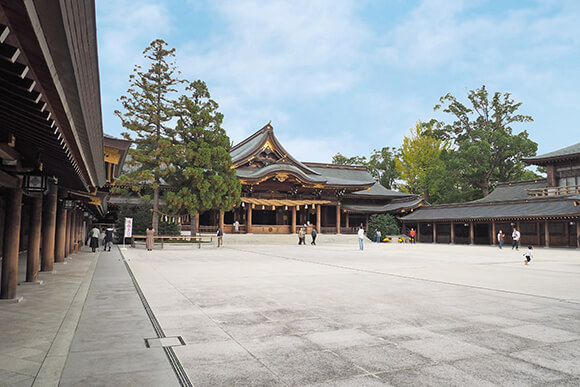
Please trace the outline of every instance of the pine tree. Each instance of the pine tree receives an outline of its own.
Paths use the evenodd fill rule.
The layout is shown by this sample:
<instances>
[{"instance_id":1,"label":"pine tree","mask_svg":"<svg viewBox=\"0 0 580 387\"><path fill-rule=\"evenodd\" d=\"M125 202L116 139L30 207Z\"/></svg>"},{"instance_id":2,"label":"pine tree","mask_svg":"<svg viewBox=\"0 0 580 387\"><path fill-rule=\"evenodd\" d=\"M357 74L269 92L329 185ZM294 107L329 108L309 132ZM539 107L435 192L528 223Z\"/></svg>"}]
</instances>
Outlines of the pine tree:
<instances>
[{"instance_id":1,"label":"pine tree","mask_svg":"<svg viewBox=\"0 0 580 387\"><path fill-rule=\"evenodd\" d=\"M175 49L167 47L167 43L157 38L143 52L144 57L149 61L149 67L145 72L138 64L134 69L134 74L130 75L130 86L126 95L119 98L125 112L115 111L116 115L122 120L123 127L131 132L122 133L124 137L133 142L135 146L129 152L129 157L126 162L126 166L129 171L120 177L117 184L121 186L128 186L142 197L148 200L153 193L153 204L152 225L156 233L158 232L160 185L169 173L167 155L172 144L167 135L171 121L175 116L175 99L176 87L184 81L179 79L174 61Z\"/></svg>"},{"instance_id":2,"label":"pine tree","mask_svg":"<svg viewBox=\"0 0 580 387\"><path fill-rule=\"evenodd\" d=\"M225 131L221 126L223 119L223 115L217 111L218 105L210 96L209 90L203 81L198 80L190 84L186 90L191 94L181 96L177 104L178 116L177 124L174 130L168 131L172 146L168 150L168 182L177 189L167 192L168 205L175 211L186 212L192 217L196 214L212 209L226 211L231 210L240 200L241 185L232 166L232 161L229 152L231 148L231 142ZM192 234L196 231L192 228Z\"/></svg>"}]
</instances>

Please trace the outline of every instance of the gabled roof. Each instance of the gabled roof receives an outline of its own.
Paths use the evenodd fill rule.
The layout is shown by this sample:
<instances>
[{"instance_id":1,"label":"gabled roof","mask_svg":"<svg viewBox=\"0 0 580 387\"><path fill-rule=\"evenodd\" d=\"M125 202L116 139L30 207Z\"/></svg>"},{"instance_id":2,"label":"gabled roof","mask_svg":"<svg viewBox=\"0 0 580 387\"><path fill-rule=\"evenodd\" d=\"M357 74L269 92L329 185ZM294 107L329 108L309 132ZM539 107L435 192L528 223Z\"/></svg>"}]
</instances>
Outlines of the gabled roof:
<instances>
[{"instance_id":1,"label":"gabled roof","mask_svg":"<svg viewBox=\"0 0 580 387\"><path fill-rule=\"evenodd\" d=\"M418 207L420 207L426 202L421 198L411 194L409 198L396 199L386 204L358 203L343 203L342 207L346 210L359 213L378 213L399 212L402 210L413 210Z\"/></svg>"},{"instance_id":2,"label":"gabled roof","mask_svg":"<svg viewBox=\"0 0 580 387\"><path fill-rule=\"evenodd\" d=\"M275 136L273 132L273 128L269 123L241 142L233 146L230 152L232 159L233 166L236 168L252 162L255 159L263 152L265 152L272 156L270 162L279 164L283 163L292 165L308 174L319 174L300 162L287 152Z\"/></svg>"},{"instance_id":3,"label":"gabled roof","mask_svg":"<svg viewBox=\"0 0 580 387\"><path fill-rule=\"evenodd\" d=\"M523 161L529 164L542 165L549 164L554 162L575 159L580 159L580 143L578 143L552 152L523 159Z\"/></svg>"},{"instance_id":4,"label":"gabled roof","mask_svg":"<svg viewBox=\"0 0 580 387\"><path fill-rule=\"evenodd\" d=\"M546 188L548 185L546 179L536 179L534 180L530 180L514 182L506 182L498 183L493 191L487 196L481 199L473 201L473 203L503 202L517 200L524 200L533 199L529 195L528 190Z\"/></svg>"}]
</instances>

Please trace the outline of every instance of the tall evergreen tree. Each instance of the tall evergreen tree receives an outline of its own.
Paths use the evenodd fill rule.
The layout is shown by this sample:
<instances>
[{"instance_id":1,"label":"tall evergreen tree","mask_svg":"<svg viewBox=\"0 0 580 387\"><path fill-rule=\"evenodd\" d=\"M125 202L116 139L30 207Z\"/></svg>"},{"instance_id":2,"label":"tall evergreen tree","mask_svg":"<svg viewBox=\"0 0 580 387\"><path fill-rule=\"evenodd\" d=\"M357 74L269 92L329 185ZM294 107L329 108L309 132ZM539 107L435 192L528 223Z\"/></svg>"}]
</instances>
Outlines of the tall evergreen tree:
<instances>
[{"instance_id":1,"label":"tall evergreen tree","mask_svg":"<svg viewBox=\"0 0 580 387\"><path fill-rule=\"evenodd\" d=\"M177 189L167 192L168 205L175 211L185 211L193 217L195 213L199 213L212 209L217 209L225 211L231 210L240 200L241 185L232 166L232 161L229 152L231 148L231 142L225 131L221 126L224 117L218 110L218 104L211 99L209 91L205 83L199 80L190 84L186 90L191 94L182 96L176 105L179 118L175 129L168 131L171 146L167 150L168 169L170 172L167 177L168 182ZM192 228L192 234L197 231Z\"/></svg>"},{"instance_id":2,"label":"tall evergreen tree","mask_svg":"<svg viewBox=\"0 0 580 387\"><path fill-rule=\"evenodd\" d=\"M141 66L135 66L134 74L130 75L130 87L127 91L127 95L120 97L120 101L123 107L123 112L116 110L115 114L121 119L123 127L128 130L123 136L134 143L135 147L129 150L129 157L126 163L129 171L119 178L118 185L126 185L147 199L153 194L153 203L152 226L157 234L158 228L159 214L160 184L169 172L167 165L167 151L172 145L168 138L167 133L171 121L175 116L175 99L176 87L184 81L179 79L174 61L175 49L167 47L167 43L157 38L142 53L149 63L149 67L144 71Z\"/></svg>"}]
</instances>

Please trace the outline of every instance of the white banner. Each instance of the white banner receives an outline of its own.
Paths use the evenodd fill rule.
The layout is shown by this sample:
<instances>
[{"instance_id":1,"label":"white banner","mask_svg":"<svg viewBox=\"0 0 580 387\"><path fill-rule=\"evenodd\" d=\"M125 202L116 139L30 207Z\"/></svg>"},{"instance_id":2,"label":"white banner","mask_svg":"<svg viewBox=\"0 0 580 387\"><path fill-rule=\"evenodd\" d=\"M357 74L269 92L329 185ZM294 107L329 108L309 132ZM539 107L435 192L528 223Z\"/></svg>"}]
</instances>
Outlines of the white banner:
<instances>
[{"instance_id":1,"label":"white banner","mask_svg":"<svg viewBox=\"0 0 580 387\"><path fill-rule=\"evenodd\" d=\"M125 238L129 238L132 237L133 229L133 218L125 218L124 235Z\"/></svg>"}]
</instances>

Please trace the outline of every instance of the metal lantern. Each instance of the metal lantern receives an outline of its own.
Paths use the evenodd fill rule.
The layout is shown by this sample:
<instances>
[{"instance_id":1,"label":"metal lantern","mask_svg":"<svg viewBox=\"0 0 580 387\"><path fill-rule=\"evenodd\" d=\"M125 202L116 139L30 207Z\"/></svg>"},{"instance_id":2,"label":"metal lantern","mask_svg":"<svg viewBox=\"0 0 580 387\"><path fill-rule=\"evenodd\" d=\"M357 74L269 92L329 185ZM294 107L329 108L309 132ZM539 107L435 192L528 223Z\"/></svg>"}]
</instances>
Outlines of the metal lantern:
<instances>
[{"instance_id":1,"label":"metal lantern","mask_svg":"<svg viewBox=\"0 0 580 387\"><path fill-rule=\"evenodd\" d=\"M71 197L70 194L65 198L63 200L63 208L68 210L73 209L75 208L76 204L76 200Z\"/></svg>"},{"instance_id":2,"label":"metal lantern","mask_svg":"<svg viewBox=\"0 0 580 387\"><path fill-rule=\"evenodd\" d=\"M47 191L48 185L48 177L44 175L39 171L35 171L30 174L24 176L23 189L28 192L38 192L43 193Z\"/></svg>"}]
</instances>

